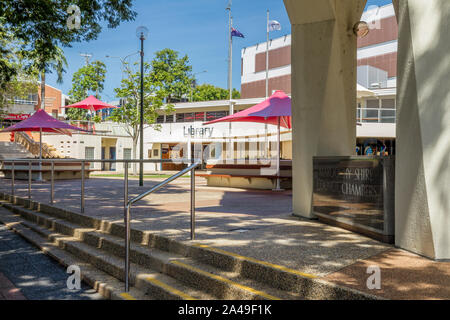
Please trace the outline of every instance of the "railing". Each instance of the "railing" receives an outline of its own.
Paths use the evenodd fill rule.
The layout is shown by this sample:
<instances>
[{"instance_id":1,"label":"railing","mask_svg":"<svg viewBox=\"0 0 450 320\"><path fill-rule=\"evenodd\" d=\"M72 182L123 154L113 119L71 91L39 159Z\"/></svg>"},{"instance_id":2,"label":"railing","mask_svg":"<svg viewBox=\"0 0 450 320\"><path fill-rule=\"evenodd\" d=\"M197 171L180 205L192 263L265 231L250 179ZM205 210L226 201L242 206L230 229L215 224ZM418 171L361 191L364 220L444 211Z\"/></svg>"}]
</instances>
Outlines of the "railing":
<instances>
[{"instance_id":1,"label":"railing","mask_svg":"<svg viewBox=\"0 0 450 320\"><path fill-rule=\"evenodd\" d=\"M18 131L14 133L15 135L15 141L25 147L28 151L34 155L39 155L40 153L40 147L41 147L40 143L35 141L25 133L23 132ZM54 156L46 143L42 143L42 156L45 157L45 156L50 157ZM25 141L19 141L21 137Z\"/></svg>"},{"instance_id":2,"label":"railing","mask_svg":"<svg viewBox=\"0 0 450 320\"><path fill-rule=\"evenodd\" d=\"M0 159L2 165L1 169L5 171L5 164L11 164L11 194L14 198L15 192L15 178L16 164L23 164L27 165L28 175L28 200L32 201L32 185L33 163L39 163L40 167L39 172L42 173L42 162L51 164L50 191L50 204L54 204L54 185L55 163L81 163L81 175L80 210L83 214L85 210L85 181L86 163L98 162L103 163L124 163L124 212L125 234L125 291L129 292L130 264L130 234L131 206L138 201L146 197L187 173L191 171L190 184L190 213L191 221L190 225L191 229L191 240L195 240L195 170L201 163L197 161L182 159L183 163L191 163L191 165L177 173L143 193L128 201L128 163L162 163L173 161L169 159L141 160L100 160L78 159L46 159L42 160L36 159Z\"/></svg>"},{"instance_id":3,"label":"railing","mask_svg":"<svg viewBox=\"0 0 450 320\"><path fill-rule=\"evenodd\" d=\"M170 177L147 191L128 201L127 206L126 204L124 215L126 232L125 233L125 292L129 292L130 266L130 222L131 218L130 214L131 206L138 201L146 197L180 177L189 172L191 172L191 197L190 202L191 224L191 240L195 240L195 174L195 170L200 164L199 162L195 162L195 163L175 174ZM125 199L129 198L128 197L128 180L129 179L125 178ZM127 176L128 174L128 166L126 166L124 175Z\"/></svg>"},{"instance_id":4,"label":"railing","mask_svg":"<svg viewBox=\"0 0 450 320\"><path fill-rule=\"evenodd\" d=\"M357 121L361 123L396 123L396 109L376 108L357 108Z\"/></svg>"}]
</instances>

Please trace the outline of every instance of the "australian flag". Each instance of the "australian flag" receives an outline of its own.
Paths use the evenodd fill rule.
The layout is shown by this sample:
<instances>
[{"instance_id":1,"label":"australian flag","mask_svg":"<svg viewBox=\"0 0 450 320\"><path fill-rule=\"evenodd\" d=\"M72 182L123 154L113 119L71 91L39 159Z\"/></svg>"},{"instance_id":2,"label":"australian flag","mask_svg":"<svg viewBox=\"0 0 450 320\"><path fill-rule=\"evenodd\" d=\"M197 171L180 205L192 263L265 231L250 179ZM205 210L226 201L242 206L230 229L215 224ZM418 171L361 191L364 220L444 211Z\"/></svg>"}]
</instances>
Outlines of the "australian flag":
<instances>
[{"instance_id":1,"label":"australian flag","mask_svg":"<svg viewBox=\"0 0 450 320\"><path fill-rule=\"evenodd\" d=\"M234 37L238 37L245 38L243 34L237 30L233 28L231 28L231 36Z\"/></svg>"}]
</instances>

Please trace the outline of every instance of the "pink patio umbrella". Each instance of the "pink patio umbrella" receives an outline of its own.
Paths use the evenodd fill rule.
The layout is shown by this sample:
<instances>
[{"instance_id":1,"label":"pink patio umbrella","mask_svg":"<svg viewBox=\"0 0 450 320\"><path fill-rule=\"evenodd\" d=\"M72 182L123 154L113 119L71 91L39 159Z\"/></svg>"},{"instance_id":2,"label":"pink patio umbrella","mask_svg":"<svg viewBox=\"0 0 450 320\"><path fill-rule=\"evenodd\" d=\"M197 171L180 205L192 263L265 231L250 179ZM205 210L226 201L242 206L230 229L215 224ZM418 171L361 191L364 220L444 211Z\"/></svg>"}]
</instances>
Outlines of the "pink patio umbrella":
<instances>
[{"instance_id":1,"label":"pink patio umbrella","mask_svg":"<svg viewBox=\"0 0 450 320\"><path fill-rule=\"evenodd\" d=\"M89 132L89 131L70 125L64 122L58 120L52 117L44 110L40 109L29 118L20 122L1 131L0 132L6 132L27 131L40 132L40 158L42 161L42 132L48 132L59 133L71 136L71 131L80 131Z\"/></svg>"},{"instance_id":2,"label":"pink patio umbrella","mask_svg":"<svg viewBox=\"0 0 450 320\"><path fill-rule=\"evenodd\" d=\"M63 108L76 108L85 109L89 110L93 112L97 112L98 110L105 109L114 108L118 108L117 106L111 105L101 101L94 96L92 95L87 98L81 101L74 104L62 107ZM93 126L94 132L95 130L95 126Z\"/></svg>"},{"instance_id":3,"label":"pink patio umbrella","mask_svg":"<svg viewBox=\"0 0 450 320\"><path fill-rule=\"evenodd\" d=\"M211 124L221 122L254 122L270 124L278 126L278 146L277 169L277 185L276 190L280 190L280 126L290 129L292 128L291 119L291 99L282 91L278 89L272 96L260 103L250 108L228 116L205 123L203 124Z\"/></svg>"},{"instance_id":4,"label":"pink patio umbrella","mask_svg":"<svg viewBox=\"0 0 450 320\"><path fill-rule=\"evenodd\" d=\"M87 109L93 111L97 111L102 109L113 108L119 108L116 106L114 106L101 101L96 98L96 97L92 95L87 98L81 101L74 104L63 107L64 108L76 108Z\"/></svg>"}]
</instances>

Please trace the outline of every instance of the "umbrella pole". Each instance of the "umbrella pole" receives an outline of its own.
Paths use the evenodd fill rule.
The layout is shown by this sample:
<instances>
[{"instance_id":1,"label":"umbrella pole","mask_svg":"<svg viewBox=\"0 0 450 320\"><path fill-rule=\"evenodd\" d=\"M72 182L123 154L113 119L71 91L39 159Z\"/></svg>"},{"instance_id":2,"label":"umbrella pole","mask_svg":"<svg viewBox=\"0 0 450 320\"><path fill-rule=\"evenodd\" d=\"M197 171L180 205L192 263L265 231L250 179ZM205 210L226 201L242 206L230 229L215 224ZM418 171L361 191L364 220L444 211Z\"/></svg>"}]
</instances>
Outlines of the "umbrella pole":
<instances>
[{"instance_id":1,"label":"umbrella pole","mask_svg":"<svg viewBox=\"0 0 450 320\"><path fill-rule=\"evenodd\" d=\"M276 183L276 188L272 190L275 191L283 191L285 190L281 189L280 182L280 166L281 150L281 146L280 127L281 117L278 116L278 122L277 141L277 168L276 172L277 176Z\"/></svg>"},{"instance_id":2,"label":"umbrella pole","mask_svg":"<svg viewBox=\"0 0 450 320\"><path fill-rule=\"evenodd\" d=\"M42 181L42 128L41 126L40 130L39 153L39 160L40 158L39 165L39 172L38 176L39 176L38 180L41 181Z\"/></svg>"}]
</instances>

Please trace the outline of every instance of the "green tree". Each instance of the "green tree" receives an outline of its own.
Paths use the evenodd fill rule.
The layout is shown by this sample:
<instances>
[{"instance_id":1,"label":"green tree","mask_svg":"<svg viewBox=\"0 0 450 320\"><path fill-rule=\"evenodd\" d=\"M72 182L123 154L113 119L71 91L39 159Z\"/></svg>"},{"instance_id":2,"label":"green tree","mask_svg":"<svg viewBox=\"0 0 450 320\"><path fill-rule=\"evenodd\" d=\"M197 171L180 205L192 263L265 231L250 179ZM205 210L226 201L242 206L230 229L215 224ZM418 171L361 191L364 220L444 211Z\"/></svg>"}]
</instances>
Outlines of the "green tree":
<instances>
[{"instance_id":1,"label":"green tree","mask_svg":"<svg viewBox=\"0 0 450 320\"><path fill-rule=\"evenodd\" d=\"M30 62L34 56L39 58L38 64L54 60L58 55L58 48L69 47L75 42L88 41L96 39L102 29L101 24L106 21L109 28L115 28L123 21L133 21L137 13L131 10L133 0L38 0L23 0L21 1L0 1L0 29L12 31L18 39L23 41L20 48L24 54L30 53ZM77 5L80 10L79 15L81 23L78 28L69 28L69 23L77 13L68 10L73 3ZM6 65L1 71L8 75L12 70ZM4 50L0 54L5 55Z\"/></svg>"},{"instance_id":2,"label":"green tree","mask_svg":"<svg viewBox=\"0 0 450 320\"><path fill-rule=\"evenodd\" d=\"M4 113L9 103L15 98L24 99L28 98L28 95L37 91L38 87L37 82L38 75L36 70L31 68L26 68L26 62L23 56L18 48L20 43L11 32L8 32L0 27L0 114Z\"/></svg>"},{"instance_id":3,"label":"green tree","mask_svg":"<svg viewBox=\"0 0 450 320\"><path fill-rule=\"evenodd\" d=\"M106 75L106 65L100 61L95 61L82 67L76 72L74 74L72 80L72 87L69 93L71 100L78 102L83 100L93 93L97 99L101 99L100 93L104 91L104 83ZM66 112L69 119L78 120L86 119L87 110L75 108L69 108Z\"/></svg>"},{"instance_id":4,"label":"green tree","mask_svg":"<svg viewBox=\"0 0 450 320\"><path fill-rule=\"evenodd\" d=\"M128 135L132 138L133 144L133 159L136 159L137 146L140 135L140 90L141 86L140 75L139 64L135 63L132 69L128 63L124 63L124 69L126 76L122 79L120 87L115 89L116 96L124 99L125 103L119 108L113 111L109 119L117 123L126 124L125 129ZM152 81L151 66L149 63L144 63L144 97L143 101L144 109L144 122L147 127L155 124L157 118L162 110L169 114L173 111L173 105L168 104L164 104L164 100L165 96L163 91L159 90L157 85ZM132 169L135 175L137 172L135 163ZM160 127L154 126L157 130Z\"/></svg>"},{"instance_id":5,"label":"green tree","mask_svg":"<svg viewBox=\"0 0 450 320\"><path fill-rule=\"evenodd\" d=\"M189 60L187 54L183 57L179 58L179 52L167 48L160 51L156 52L155 57L151 63L150 81L155 87L159 95L165 97L166 101L169 105L174 101L180 100L188 95L190 91L192 81L194 80L191 74L192 67L189 63Z\"/></svg>"},{"instance_id":6,"label":"green tree","mask_svg":"<svg viewBox=\"0 0 450 320\"><path fill-rule=\"evenodd\" d=\"M62 49L57 47L57 49L50 59L40 55L40 52L36 51L31 52L28 56L32 58L34 62L33 62L32 66L39 72L40 77L40 81L41 99L39 104L39 108L43 109L45 106L45 96L46 74L55 71L57 75L57 83L60 84L63 82L63 73L66 72L64 68L67 67L67 62Z\"/></svg>"},{"instance_id":7,"label":"green tree","mask_svg":"<svg viewBox=\"0 0 450 320\"><path fill-rule=\"evenodd\" d=\"M229 99L229 91L225 89L209 84L203 84L195 87L193 91L192 97L193 101L208 101L221 100L225 100ZM240 92L233 88L232 95L232 99L240 99Z\"/></svg>"}]
</instances>

